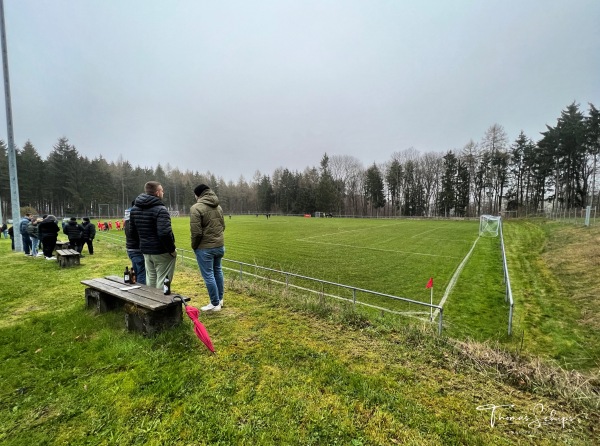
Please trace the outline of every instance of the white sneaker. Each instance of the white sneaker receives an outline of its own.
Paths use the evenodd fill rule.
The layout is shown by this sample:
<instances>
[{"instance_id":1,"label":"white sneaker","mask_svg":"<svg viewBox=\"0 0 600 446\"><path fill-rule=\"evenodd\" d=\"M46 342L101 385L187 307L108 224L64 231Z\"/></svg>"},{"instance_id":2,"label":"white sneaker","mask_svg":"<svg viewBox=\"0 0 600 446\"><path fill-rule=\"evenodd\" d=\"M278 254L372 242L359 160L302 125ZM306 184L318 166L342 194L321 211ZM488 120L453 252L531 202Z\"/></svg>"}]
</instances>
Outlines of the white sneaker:
<instances>
[{"instance_id":1,"label":"white sneaker","mask_svg":"<svg viewBox=\"0 0 600 446\"><path fill-rule=\"evenodd\" d=\"M42 257L43 255L43 253L39 253L35 256L38 257Z\"/></svg>"},{"instance_id":2,"label":"white sneaker","mask_svg":"<svg viewBox=\"0 0 600 446\"><path fill-rule=\"evenodd\" d=\"M222 307L224 306L224 299L221 299L219 303L219 306Z\"/></svg>"},{"instance_id":3,"label":"white sneaker","mask_svg":"<svg viewBox=\"0 0 600 446\"><path fill-rule=\"evenodd\" d=\"M52 256L53 257L46 257L46 260L56 260L56 257Z\"/></svg>"},{"instance_id":4,"label":"white sneaker","mask_svg":"<svg viewBox=\"0 0 600 446\"><path fill-rule=\"evenodd\" d=\"M201 311L207 312L211 311L216 312L221 311L221 305L214 306L212 303L209 303L209 304L203 307L201 307Z\"/></svg>"}]
</instances>

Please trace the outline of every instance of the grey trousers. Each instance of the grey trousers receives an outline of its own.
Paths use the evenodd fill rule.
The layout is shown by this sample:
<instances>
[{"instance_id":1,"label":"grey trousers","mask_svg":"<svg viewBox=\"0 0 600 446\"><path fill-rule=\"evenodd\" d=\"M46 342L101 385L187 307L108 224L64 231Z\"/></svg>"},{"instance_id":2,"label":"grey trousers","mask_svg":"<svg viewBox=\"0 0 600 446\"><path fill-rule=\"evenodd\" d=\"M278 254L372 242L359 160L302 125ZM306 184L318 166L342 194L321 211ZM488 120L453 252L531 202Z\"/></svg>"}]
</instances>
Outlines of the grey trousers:
<instances>
[{"instance_id":1,"label":"grey trousers","mask_svg":"<svg viewBox=\"0 0 600 446\"><path fill-rule=\"evenodd\" d=\"M146 286L162 289L164 280L167 276L172 282L174 273L176 261L176 256L172 256L169 252L164 254L144 254L146 274Z\"/></svg>"}]
</instances>

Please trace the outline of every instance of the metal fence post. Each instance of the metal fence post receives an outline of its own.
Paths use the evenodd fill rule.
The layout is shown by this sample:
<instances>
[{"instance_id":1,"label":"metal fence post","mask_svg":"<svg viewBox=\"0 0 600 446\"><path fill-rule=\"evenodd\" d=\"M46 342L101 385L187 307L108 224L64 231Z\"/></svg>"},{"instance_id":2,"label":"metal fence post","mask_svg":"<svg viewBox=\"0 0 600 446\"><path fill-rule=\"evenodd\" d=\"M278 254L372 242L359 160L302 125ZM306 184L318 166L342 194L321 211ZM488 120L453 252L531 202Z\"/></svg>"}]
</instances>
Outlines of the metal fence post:
<instances>
[{"instance_id":1,"label":"metal fence post","mask_svg":"<svg viewBox=\"0 0 600 446\"><path fill-rule=\"evenodd\" d=\"M438 331L438 335L441 335L442 333L443 321L443 307L439 307L439 316Z\"/></svg>"},{"instance_id":2,"label":"metal fence post","mask_svg":"<svg viewBox=\"0 0 600 446\"><path fill-rule=\"evenodd\" d=\"M508 332L509 337L512 333L512 326L513 312L513 308L514 304L511 303L509 309L509 315Z\"/></svg>"}]
</instances>

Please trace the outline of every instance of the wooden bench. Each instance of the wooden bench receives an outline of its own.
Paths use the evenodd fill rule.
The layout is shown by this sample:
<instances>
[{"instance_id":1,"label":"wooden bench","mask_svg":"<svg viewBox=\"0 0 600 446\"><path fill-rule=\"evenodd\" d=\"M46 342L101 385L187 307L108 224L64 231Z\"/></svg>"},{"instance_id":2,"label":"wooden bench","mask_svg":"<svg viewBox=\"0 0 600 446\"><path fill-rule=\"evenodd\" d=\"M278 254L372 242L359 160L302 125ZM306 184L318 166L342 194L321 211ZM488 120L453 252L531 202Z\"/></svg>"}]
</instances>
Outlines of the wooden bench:
<instances>
[{"instance_id":1,"label":"wooden bench","mask_svg":"<svg viewBox=\"0 0 600 446\"><path fill-rule=\"evenodd\" d=\"M60 267L69 267L77 265L80 265L80 253L75 250L71 249L57 249L56 254L57 252L57 262Z\"/></svg>"},{"instance_id":2,"label":"wooden bench","mask_svg":"<svg viewBox=\"0 0 600 446\"><path fill-rule=\"evenodd\" d=\"M95 309L100 313L123 308L125 313L125 326L130 331L140 332L148 336L158 333L164 329L178 325L182 320L182 305L180 298L189 302L189 298L175 294L166 296L161 289L152 288L139 284L132 285L124 283L122 277L114 276L80 281L87 286L85 293L86 307ZM178 296L174 303L173 297Z\"/></svg>"},{"instance_id":3,"label":"wooden bench","mask_svg":"<svg viewBox=\"0 0 600 446\"><path fill-rule=\"evenodd\" d=\"M59 241L57 240L55 248L57 250L62 250L69 249L70 247L70 245L68 241Z\"/></svg>"}]
</instances>

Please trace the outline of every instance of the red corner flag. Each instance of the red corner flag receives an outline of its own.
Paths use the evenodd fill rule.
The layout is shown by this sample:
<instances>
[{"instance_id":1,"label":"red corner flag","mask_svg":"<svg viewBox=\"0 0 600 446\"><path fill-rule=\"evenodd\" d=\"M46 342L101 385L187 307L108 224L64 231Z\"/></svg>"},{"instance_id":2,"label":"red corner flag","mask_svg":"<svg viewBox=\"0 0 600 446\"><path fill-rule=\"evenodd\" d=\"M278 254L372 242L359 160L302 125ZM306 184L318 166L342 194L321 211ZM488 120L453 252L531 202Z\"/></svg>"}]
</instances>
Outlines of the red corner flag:
<instances>
[{"instance_id":1,"label":"red corner flag","mask_svg":"<svg viewBox=\"0 0 600 446\"><path fill-rule=\"evenodd\" d=\"M433 277L431 277L427 283L426 286L426 288L433 288Z\"/></svg>"}]
</instances>

